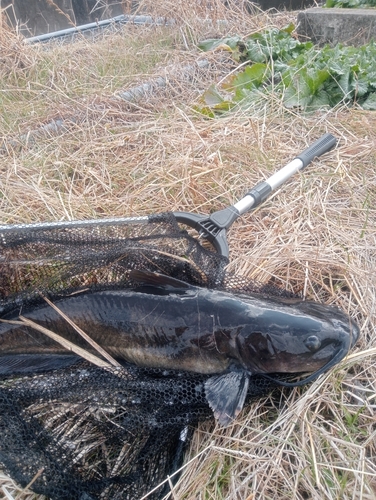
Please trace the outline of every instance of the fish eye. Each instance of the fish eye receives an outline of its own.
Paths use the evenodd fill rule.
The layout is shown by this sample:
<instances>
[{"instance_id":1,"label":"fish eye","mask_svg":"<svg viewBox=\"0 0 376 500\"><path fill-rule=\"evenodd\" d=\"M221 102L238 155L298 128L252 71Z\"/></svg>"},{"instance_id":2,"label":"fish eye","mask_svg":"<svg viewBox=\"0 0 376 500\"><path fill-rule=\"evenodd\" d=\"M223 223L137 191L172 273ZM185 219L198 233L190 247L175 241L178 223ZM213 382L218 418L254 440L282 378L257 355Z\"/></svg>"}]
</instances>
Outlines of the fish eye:
<instances>
[{"instance_id":1,"label":"fish eye","mask_svg":"<svg viewBox=\"0 0 376 500\"><path fill-rule=\"evenodd\" d=\"M305 344L308 349L313 352L317 351L321 346L321 342L317 336L312 335L305 340Z\"/></svg>"}]
</instances>

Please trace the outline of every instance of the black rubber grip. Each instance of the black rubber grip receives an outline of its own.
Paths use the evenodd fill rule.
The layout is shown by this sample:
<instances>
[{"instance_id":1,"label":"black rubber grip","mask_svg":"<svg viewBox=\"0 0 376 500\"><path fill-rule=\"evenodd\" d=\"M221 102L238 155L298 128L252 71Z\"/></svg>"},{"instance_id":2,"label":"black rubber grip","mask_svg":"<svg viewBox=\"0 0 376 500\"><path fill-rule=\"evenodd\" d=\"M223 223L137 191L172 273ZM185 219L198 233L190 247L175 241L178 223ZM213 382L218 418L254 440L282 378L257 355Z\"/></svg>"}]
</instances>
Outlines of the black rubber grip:
<instances>
[{"instance_id":1,"label":"black rubber grip","mask_svg":"<svg viewBox=\"0 0 376 500\"><path fill-rule=\"evenodd\" d=\"M303 163L302 170L315 158L320 156L329 151L337 144L337 140L332 134L326 133L300 154L296 158L300 159Z\"/></svg>"}]
</instances>

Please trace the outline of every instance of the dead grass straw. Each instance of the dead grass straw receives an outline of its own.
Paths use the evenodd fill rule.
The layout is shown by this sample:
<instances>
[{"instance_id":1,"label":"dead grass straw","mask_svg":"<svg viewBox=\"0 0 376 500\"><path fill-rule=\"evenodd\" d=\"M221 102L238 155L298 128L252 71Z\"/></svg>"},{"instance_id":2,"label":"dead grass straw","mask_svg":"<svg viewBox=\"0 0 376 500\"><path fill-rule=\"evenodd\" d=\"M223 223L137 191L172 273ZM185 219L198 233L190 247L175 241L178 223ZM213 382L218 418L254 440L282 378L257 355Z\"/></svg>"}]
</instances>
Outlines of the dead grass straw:
<instances>
[{"instance_id":1,"label":"dead grass straw","mask_svg":"<svg viewBox=\"0 0 376 500\"><path fill-rule=\"evenodd\" d=\"M230 271L265 282L270 281L314 300L340 306L358 322L362 334L354 355L307 388L299 388L253 402L230 428L221 429L210 424L202 425L195 434L182 475L173 493L175 499L318 499L370 500L376 497L375 403L376 245L376 114L355 108L322 111L307 115L285 110L273 97L245 112L239 112L217 120L207 120L192 109L201 90L234 68L218 54L214 54L212 69L189 82L174 78L163 90L131 105L115 97L117 92L163 73L164 66L196 60L199 54L193 47L197 38L238 31L243 34L273 23L284 22L291 14L238 15L239 3L228 11L220 1L205 9L200 1L189 5L174 1L173 12L179 21L174 27L126 29L112 38L104 37L94 45L85 40L62 48L22 48L20 57L26 58L26 72L14 62L12 72L2 75L4 94L0 124L0 134L7 142L7 151L0 156L0 219L4 223L141 215L173 210L209 213L237 201L247 190L285 164L324 132L332 132L339 140L339 146L293 178L261 206L235 223L228 236L231 252ZM78 116L56 134L42 134L32 141L14 147L10 140L59 116ZM143 2L142 7L152 13L166 16L173 6L166 0L157 4ZM119 65L119 45L128 54ZM2 479L0 488L9 488L10 480ZM206 27L197 18L210 19ZM133 45L134 53L125 49Z\"/></svg>"}]
</instances>

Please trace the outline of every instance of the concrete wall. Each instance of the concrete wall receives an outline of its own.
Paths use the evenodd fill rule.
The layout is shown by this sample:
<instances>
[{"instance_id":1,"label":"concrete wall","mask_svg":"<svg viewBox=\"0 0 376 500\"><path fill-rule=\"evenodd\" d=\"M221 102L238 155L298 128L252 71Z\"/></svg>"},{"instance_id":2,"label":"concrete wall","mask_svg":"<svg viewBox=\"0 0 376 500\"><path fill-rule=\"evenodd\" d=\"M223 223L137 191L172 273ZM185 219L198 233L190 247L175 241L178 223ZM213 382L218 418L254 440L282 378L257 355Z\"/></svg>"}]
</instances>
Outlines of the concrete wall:
<instances>
[{"instance_id":1,"label":"concrete wall","mask_svg":"<svg viewBox=\"0 0 376 500\"><path fill-rule=\"evenodd\" d=\"M264 10L267 10L272 8L283 11L286 10L298 10L313 6L315 5L315 0L252 0L257 4Z\"/></svg>"},{"instance_id":2,"label":"concrete wall","mask_svg":"<svg viewBox=\"0 0 376 500\"><path fill-rule=\"evenodd\" d=\"M16 26L18 25L22 34L26 36L32 36L51 32L63 29L70 28L75 26L113 17L124 13L121 0L102 0L98 3L97 0L1 0L1 8L6 8L5 12L11 25Z\"/></svg>"},{"instance_id":3,"label":"concrete wall","mask_svg":"<svg viewBox=\"0 0 376 500\"><path fill-rule=\"evenodd\" d=\"M324 8L312 8L299 13L297 18L298 22L297 32L301 39L310 39L316 44L324 44L328 43L334 45L340 42L349 45L361 45L367 43L372 39L376 40L376 9Z\"/></svg>"}]
</instances>

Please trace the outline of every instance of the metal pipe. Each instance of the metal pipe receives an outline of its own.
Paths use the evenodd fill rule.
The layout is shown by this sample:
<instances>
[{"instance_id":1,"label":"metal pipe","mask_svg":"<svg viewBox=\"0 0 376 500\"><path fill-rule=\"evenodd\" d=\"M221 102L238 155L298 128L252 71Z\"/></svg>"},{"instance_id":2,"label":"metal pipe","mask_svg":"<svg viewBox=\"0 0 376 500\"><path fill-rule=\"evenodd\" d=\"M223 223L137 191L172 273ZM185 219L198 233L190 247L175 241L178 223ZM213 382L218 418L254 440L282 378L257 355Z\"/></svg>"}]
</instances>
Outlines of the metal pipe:
<instances>
[{"instance_id":1,"label":"metal pipe","mask_svg":"<svg viewBox=\"0 0 376 500\"><path fill-rule=\"evenodd\" d=\"M31 230L44 230L63 229L105 226L116 224L136 224L149 222L150 218L149 216L140 216L136 217L118 217L99 219L80 220L66 221L44 222L16 224L0 225L0 237L5 237L6 233L15 231L20 232L24 231L28 232Z\"/></svg>"},{"instance_id":2,"label":"metal pipe","mask_svg":"<svg viewBox=\"0 0 376 500\"><path fill-rule=\"evenodd\" d=\"M27 44L45 42L53 39L65 37L72 35L72 36L89 31L93 31L119 24L127 24L129 23L139 25L156 25L161 26L174 24L174 20L160 17L154 19L152 16L138 15L121 15L109 19L87 24L65 29L31 37L25 38L24 42Z\"/></svg>"}]
</instances>

